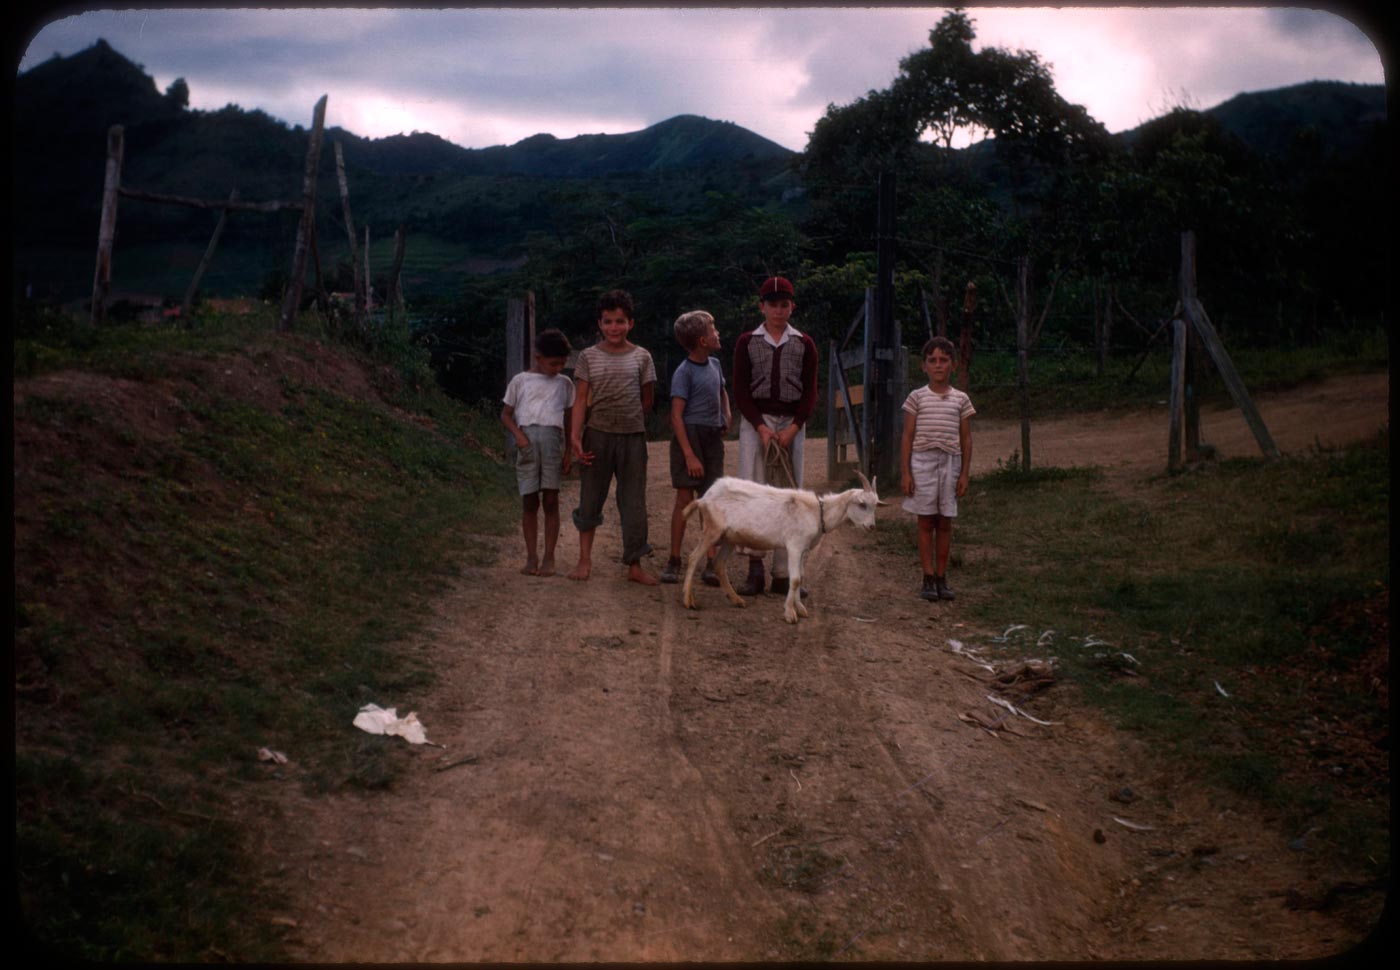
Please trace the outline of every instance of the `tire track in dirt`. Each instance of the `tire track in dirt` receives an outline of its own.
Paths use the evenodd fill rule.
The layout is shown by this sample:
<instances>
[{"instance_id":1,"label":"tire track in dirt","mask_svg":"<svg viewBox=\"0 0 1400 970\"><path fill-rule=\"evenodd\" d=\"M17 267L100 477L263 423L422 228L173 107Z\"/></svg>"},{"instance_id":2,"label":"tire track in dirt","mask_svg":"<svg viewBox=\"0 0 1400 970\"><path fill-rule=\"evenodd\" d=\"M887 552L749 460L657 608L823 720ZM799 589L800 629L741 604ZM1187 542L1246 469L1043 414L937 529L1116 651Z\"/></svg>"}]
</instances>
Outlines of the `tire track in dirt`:
<instances>
[{"instance_id":1,"label":"tire track in dirt","mask_svg":"<svg viewBox=\"0 0 1400 970\"><path fill-rule=\"evenodd\" d=\"M969 710L995 721L984 672L948 651L947 640L992 635L961 626L961 607L985 595L972 584L954 604L926 604L915 596L917 568L848 529L830 534L809 562L810 618L790 627L775 596L733 609L716 589L700 588L700 611L681 608L679 585L646 589L623 581L615 511L608 510L588 583L521 577L518 534L499 540L496 565L471 568L436 604L432 623L405 648L427 656L441 677L418 707L431 739L447 746L447 761L473 752L477 762L439 771L443 751L417 748L392 790L288 800L286 831L274 839L294 903L293 958L323 962L486 962L1077 959L1321 956L1334 930L1320 913L1280 914L1273 890L1294 878L1289 858L1259 826L1221 812L1130 737L1106 729L1057 690L1030 702L1050 728L1015 719L992 735L957 718ZM1151 414L1134 421L1045 421L1033 430L1037 464L1086 457L1123 476L1157 474L1158 422ZM1372 376L1350 391L1318 388L1328 428L1383 424L1388 382ZM663 547L672 503L663 441L650 458L650 532ZM1260 407L1284 450L1310 447L1318 422L1269 417L1303 412L1264 396ZM1228 843L1250 875L1245 886L1190 856L1193 844ZM1151 835L1115 828L1108 794L1130 781L1141 797L1131 817L1153 827ZM994 467L998 435L1016 435L1011 423L983 422L975 474ZM567 513L557 557L563 573L578 553ZM825 472L821 447L808 447L807 481L819 488ZM1088 450L1075 437L1087 422L1101 433ZM568 482L560 506L572 509L578 484Z\"/></svg>"}]
</instances>

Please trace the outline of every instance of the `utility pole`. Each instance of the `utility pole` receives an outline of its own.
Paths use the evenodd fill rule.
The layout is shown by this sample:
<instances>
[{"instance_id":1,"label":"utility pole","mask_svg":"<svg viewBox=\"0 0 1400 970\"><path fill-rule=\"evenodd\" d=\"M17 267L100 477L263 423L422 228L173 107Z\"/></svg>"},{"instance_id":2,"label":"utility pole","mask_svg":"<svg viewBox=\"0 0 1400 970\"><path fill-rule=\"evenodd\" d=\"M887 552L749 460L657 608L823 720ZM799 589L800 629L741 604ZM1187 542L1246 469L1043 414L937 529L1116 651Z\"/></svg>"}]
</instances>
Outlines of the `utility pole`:
<instances>
[{"instance_id":1,"label":"utility pole","mask_svg":"<svg viewBox=\"0 0 1400 970\"><path fill-rule=\"evenodd\" d=\"M872 430L870 468L875 476L887 483L899 480L898 415L901 402L895 400L902 383L902 373L895 373L903 364L894 312L895 177L892 172L882 171L879 177L878 194L876 256L877 260L874 311L874 320L867 322L873 329L872 349L869 361L867 400L875 405L875 419Z\"/></svg>"}]
</instances>

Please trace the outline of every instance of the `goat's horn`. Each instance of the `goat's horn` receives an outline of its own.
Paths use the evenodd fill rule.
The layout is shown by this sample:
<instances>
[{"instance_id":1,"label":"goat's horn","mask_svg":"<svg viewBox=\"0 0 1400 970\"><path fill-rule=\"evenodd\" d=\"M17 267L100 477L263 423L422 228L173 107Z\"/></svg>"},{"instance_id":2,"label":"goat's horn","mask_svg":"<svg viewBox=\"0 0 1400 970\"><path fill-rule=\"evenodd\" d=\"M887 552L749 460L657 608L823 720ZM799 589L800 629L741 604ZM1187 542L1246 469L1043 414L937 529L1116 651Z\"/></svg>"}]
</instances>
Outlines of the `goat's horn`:
<instances>
[{"instance_id":1,"label":"goat's horn","mask_svg":"<svg viewBox=\"0 0 1400 970\"><path fill-rule=\"evenodd\" d=\"M882 506L890 504L879 498L877 486L878 477L870 482L868 490L876 495L877 499L877 505Z\"/></svg>"},{"instance_id":2,"label":"goat's horn","mask_svg":"<svg viewBox=\"0 0 1400 970\"><path fill-rule=\"evenodd\" d=\"M875 491L870 481L865 477L863 473L857 470L856 473L863 487L867 491Z\"/></svg>"}]
</instances>

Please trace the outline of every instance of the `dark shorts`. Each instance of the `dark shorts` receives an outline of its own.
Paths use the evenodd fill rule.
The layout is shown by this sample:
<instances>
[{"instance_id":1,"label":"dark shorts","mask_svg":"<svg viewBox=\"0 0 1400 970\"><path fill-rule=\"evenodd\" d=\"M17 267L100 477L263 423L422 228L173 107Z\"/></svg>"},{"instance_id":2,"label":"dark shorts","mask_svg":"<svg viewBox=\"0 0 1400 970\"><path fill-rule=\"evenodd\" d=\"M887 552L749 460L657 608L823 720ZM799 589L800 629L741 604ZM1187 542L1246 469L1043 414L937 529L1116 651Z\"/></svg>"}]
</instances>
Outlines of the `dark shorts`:
<instances>
[{"instance_id":1,"label":"dark shorts","mask_svg":"<svg viewBox=\"0 0 1400 970\"><path fill-rule=\"evenodd\" d=\"M724 476L724 434L722 429L685 425L687 437L692 450L704 465L704 475L698 479L689 475L684 454L677 440L673 437L670 446L670 473L673 487L691 489L702 495L717 478Z\"/></svg>"}]
</instances>

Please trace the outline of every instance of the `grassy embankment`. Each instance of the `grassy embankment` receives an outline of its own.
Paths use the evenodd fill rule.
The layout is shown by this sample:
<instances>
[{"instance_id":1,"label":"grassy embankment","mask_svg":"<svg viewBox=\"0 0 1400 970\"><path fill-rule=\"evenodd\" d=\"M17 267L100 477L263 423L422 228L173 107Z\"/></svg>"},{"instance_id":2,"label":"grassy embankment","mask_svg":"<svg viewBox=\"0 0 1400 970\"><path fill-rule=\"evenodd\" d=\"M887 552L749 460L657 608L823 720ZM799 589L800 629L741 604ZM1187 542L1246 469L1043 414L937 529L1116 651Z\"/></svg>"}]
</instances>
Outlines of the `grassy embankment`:
<instances>
[{"instance_id":1,"label":"grassy embankment","mask_svg":"<svg viewBox=\"0 0 1400 970\"><path fill-rule=\"evenodd\" d=\"M30 941L51 955L104 960L277 960L282 927L267 920L280 903L254 865L253 830L278 827L277 800L287 785L314 791L389 785L408 757L403 747L346 728L367 701L407 709L434 674L423 658L399 647L422 619L432 591L493 555L486 536L510 527L514 505L510 473L466 440L499 441L493 417L444 398L404 339L389 335L368 353L307 335L280 336L266 313L250 318L202 318L191 328L115 326L89 333L59 317L23 320L16 341L16 885ZM262 747L288 754L286 766L257 760Z\"/></svg>"}]
</instances>

